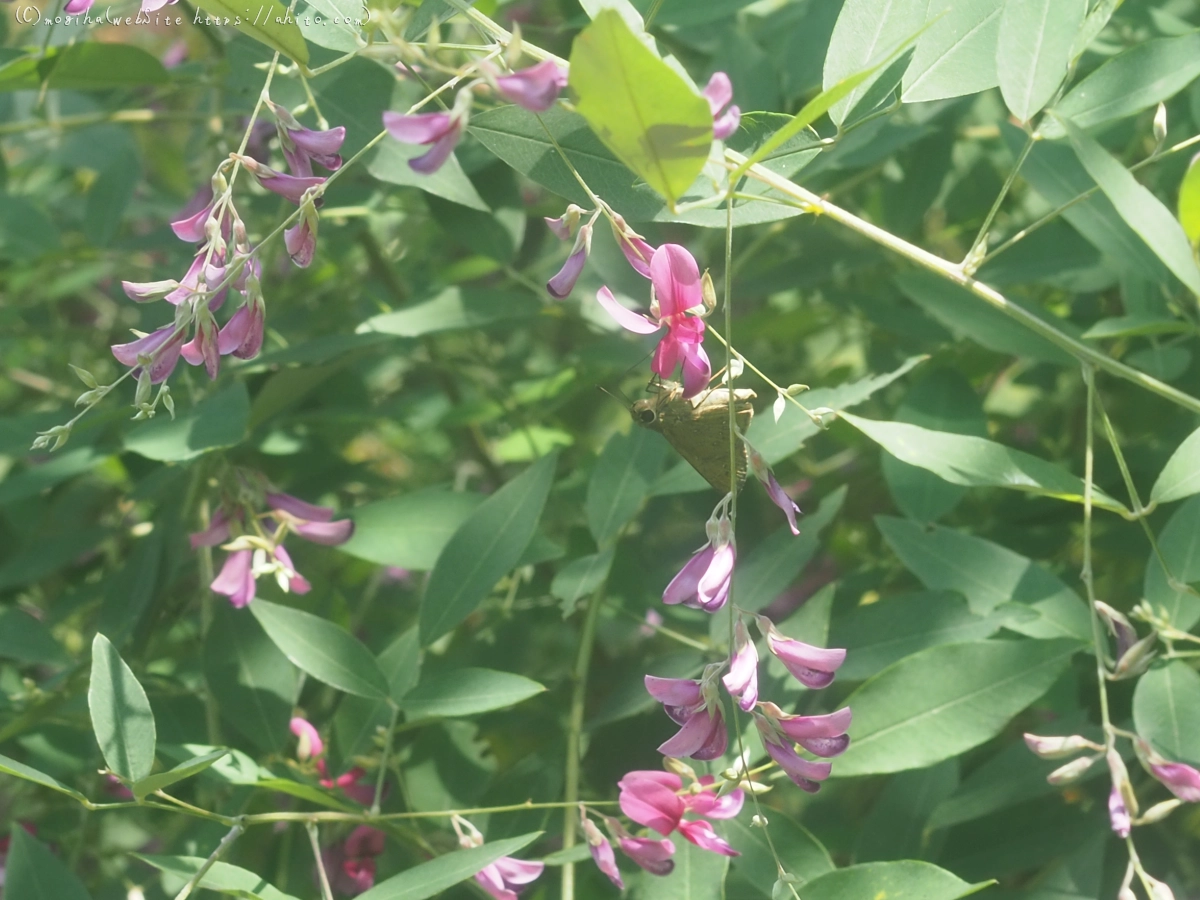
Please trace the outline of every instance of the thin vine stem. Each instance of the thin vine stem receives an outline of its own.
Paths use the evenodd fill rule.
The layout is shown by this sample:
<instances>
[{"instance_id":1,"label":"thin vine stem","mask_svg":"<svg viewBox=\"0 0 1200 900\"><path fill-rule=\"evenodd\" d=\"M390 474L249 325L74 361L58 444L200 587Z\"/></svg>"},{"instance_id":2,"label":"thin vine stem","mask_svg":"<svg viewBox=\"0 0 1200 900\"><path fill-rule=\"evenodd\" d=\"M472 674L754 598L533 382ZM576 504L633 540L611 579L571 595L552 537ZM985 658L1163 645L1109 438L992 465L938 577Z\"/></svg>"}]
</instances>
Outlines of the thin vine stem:
<instances>
[{"instance_id":1,"label":"thin vine stem","mask_svg":"<svg viewBox=\"0 0 1200 900\"><path fill-rule=\"evenodd\" d=\"M973 262L981 247L986 248L988 233L994 220L1013 185L1021 167L1031 151L1034 143L1033 134L1027 134L1025 143L984 220L972 244L960 265L966 270L973 271L982 263L983 259Z\"/></svg>"},{"instance_id":2,"label":"thin vine stem","mask_svg":"<svg viewBox=\"0 0 1200 900\"><path fill-rule=\"evenodd\" d=\"M317 822L309 820L305 826L312 850L322 892L323 900L334 900L319 841L319 832Z\"/></svg>"},{"instance_id":3,"label":"thin vine stem","mask_svg":"<svg viewBox=\"0 0 1200 900\"><path fill-rule=\"evenodd\" d=\"M196 872L181 889L174 900L187 900L203 879L207 873L229 847L245 830L242 822L238 821L233 824L230 830L223 838L215 849Z\"/></svg>"},{"instance_id":4,"label":"thin vine stem","mask_svg":"<svg viewBox=\"0 0 1200 900\"><path fill-rule=\"evenodd\" d=\"M1092 523L1094 480L1094 443L1096 396L1094 369L1084 366L1083 377L1086 385L1085 448L1083 543L1083 558L1081 578L1085 587L1093 636L1093 651L1095 656L1100 708L1106 749L1111 751L1115 737L1112 730L1107 690L1107 673L1105 663L1105 646L1104 629L1096 605L1092 551Z\"/></svg>"}]
</instances>

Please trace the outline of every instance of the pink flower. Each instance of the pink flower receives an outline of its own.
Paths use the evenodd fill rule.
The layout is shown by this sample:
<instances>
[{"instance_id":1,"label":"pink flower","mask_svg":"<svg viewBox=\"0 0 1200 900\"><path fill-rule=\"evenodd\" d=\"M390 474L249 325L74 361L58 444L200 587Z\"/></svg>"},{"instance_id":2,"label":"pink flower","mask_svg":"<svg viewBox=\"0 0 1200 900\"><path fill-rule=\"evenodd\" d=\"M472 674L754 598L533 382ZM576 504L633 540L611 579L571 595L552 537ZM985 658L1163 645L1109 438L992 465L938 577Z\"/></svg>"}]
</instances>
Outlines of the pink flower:
<instances>
[{"instance_id":1,"label":"pink flower","mask_svg":"<svg viewBox=\"0 0 1200 900\"><path fill-rule=\"evenodd\" d=\"M313 215L302 214L296 224L289 228L285 229L284 236L285 247L293 263L300 268L307 268L311 263L315 255L315 248L319 219L314 210Z\"/></svg>"},{"instance_id":2,"label":"pink flower","mask_svg":"<svg viewBox=\"0 0 1200 900\"><path fill-rule=\"evenodd\" d=\"M385 845L385 833L368 825L360 825L354 829L345 841L344 849L348 857L359 858L376 857L383 853Z\"/></svg>"},{"instance_id":3,"label":"pink flower","mask_svg":"<svg viewBox=\"0 0 1200 900\"><path fill-rule=\"evenodd\" d=\"M796 785L811 793L816 793L820 787L820 782L828 778L832 768L829 763L813 762L804 759L797 754L791 740L783 734L764 716L755 713L755 721L765 748L770 756Z\"/></svg>"},{"instance_id":4,"label":"pink flower","mask_svg":"<svg viewBox=\"0 0 1200 900\"><path fill-rule=\"evenodd\" d=\"M666 756L689 757L700 760L711 760L719 757L726 751L727 735L721 706L715 697L705 697L699 682L683 679L660 678L648 675L644 679L649 694L664 704L664 710L670 718L682 727L678 733L659 746L658 750Z\"/></svg>"},{"instance_id":5,"label":"pink flower","mask_svg":"<svg viewBox=\"0 0 1200 900\"><path fill-rule=\"evenodd\" d=\"M1040 736L1029 733L1025 733L1023 737L1028 748L1042 759L1052 759L1063 758L1087 750L1103 751L1103 747L1079 735L1063 736Z\"/></svg>"},{"instance_id":6,"label":"pink flower","mask_svg":"<svg viewBox=\"0 0 1200 900\"><path fill-rule=\"evenodd\" d=\"M149 357L149 371L152 384L158 384L170 377L178 361L184 341L185 335L181 329L178 333L173 325L168 325L129 343L114 345L111 348L113 355L123 365L140 369L142 364L138 357Z\"/></svg>"},{"instance_id":7,"label":"pink flower","mask_svg":"<svg viewBox=\"0 0 1200 900\"><path fill-rule=\"evenodd\" d=\"M716 140L725 140L736 131L740 123L740 108L736 105L730 105L734 95L731 82L727 74L723 72L714 72L702 93L709 103L714 120L713 125L713 135Z\"/></svg>"},{"instance_id":8,"label":"pink flower","mask_svg":"<svg viewBox=\"0 0 1200 900\"><path fill-rule=\"evenodd\" d=\"M502 857L481 870L474 877L484 890L497 900L516 900L519 887L530 883L538 878L544 870L544 864L540 862L519 860L511 857ZM457 815L452 817L451 821L459 837L460 846L467 849L484 845L483 836L472 824Z\"/></svg>"},{"instance_id":9,"label":"pink flower","mask_svg":"<svg viewBox=\"0 0 1200 900\"><path fill-rule=\"evenodd\" d=\"M578 232L571 252L563 266L547 283L547 291L557 299L565 299L572 291L583 269L590 252L591 246L592 228L590 224L586 224Z\"/></svg>"},{"instance_id":10,"label":"pink flower","mask_svg":"<svg viewBox=\"0 0 1200 900\"><path fill-rule=\"evenodd\" d=\"M722 609L728 599L736 556L731 524L721 503L705 525L709 542L694 554L663 591L663 602L669 605L682 604L712 613Z\"/></svg>"},{"instance_id":11,"label":"pink flower","mask_svg":"<svg viewBox=\"0 0 1200 900\"><path fill-rule=\"evenodd\" d=\"M701 777L691 791L681 793L682 779L673 773L641 770L627 773L619 783L621 791L618 799L621 809L631 820L654 830L665 837L676 831L701 848L730 856L739 855L712 830L711 824L703 819L690 820L682 818L686 811L712 819L733 818L741 811L744 793L738 789L723 797L716 797L714 777L710 776ZM674 852L673 844L643 838L641 843L633 846L634 851L643 851L649 861L661 863ZM622 849L630 852L621 841Z\"/></svg>"},{"instance_id":12,"label":"pink flower","mask_svg":"<svg viewBox=\"0 0 1200 900\"><path fill-rule=\"evenodd\" d=\"M602 287L596 298L622 328L636 333L651 334L666 326L669 333L658 343L651 365L652 370L662 378L670 378L678 365L683 365L684 398L694 397L706 387L711 377L711 365L702 345L705 326L703 319L688 312L704 305L700 275L696 261L686 249L676 244L664 244L654 251L650 261L650 275L653 287L652 317L636 313L619 304L608 288Z\"/></svg>"},{"instance_id":13,"label":"pink flower","mask_svg":"<svg viewBox=\"0 0 1200 900\"><path fill-rule=\"evenodd\" d=\"M849 706L828 715L806 716L786 714L776 704L765 702L759 705L761 710L778 732L799 744L814 755L829 758L839 755L849 746L850 738L846 733L852 721L852 712Z\"/></svg>"},{"instance_id":14,"label":"pink flower","mask_svg":"<svg viewBox=\"0 0 1200 900\"><path fill-rule=\"evenodd\" d=\"M785 513L791 532L795 535L800 534L796 522L796 515L800 512L800 508L783 489L763 457L747 443L749 463L751 470L763 485L773 503Z\"/></svg>"},{"instance_id":15,"label":"pink flower","mask_svg":"<svg viewBox=\"0 0 1200 900\"><path fill-rule=\"evenodd\" d=\"M318 758L322 756L324 751L324 744L316 728L304 718L294 717L290 720L289 727L290 731L298 738L297 757L302 762L312 758Z\"/></svg>"},{"instance_id":16,"label":"pink flower","mask_svg":"<svg viewBox=\"0 0 1200 900\"><path fill-rule=\"evenodd\" d=\"M223 508L218 508L211 518L209 526L205 531L189 534L189 541L192 551L202 547L211 547L219 545L227 541L230 535L229 517Z\"/></svg>"},{"instance_id":17,"label":"pink flower","mask_svg":"<svg viewBox=\"0 0 1200 900\"><path fill-rule=\"evenodd\" d=\"M242 164L258 181L263 187L296 204L300 204L306 192L319 188L328 179L324 177L304 176L297 176L280 173L250 157L236 156ZM319 198L313 202L319 206L321 202Z\"/></svg>"},{"instance_id":18,"label":"pink flower","mask_svg":"<svg viewBox=\"0 0 1200 900\"><path fill-rule=\"evenodd\" d=\"M656 249L650 245L638 234L631 229L619 214L612 213L610 222L614 237L627 260L633 269L639 274L647 278L651 278L650 263Z\"/></svg>"},{"instance_id":19,"label":"pink flower","mask_svg":"<svg viewBox=\"0 0 1200 900\"><path fill-rule=\"evenodd\" d=\"M1200 771L1190 766L1180 763L1163 762L1159 764L1151 764L1150 769L1151 774L1181 800L1193 803L1200 803Z\"/></svg>"},{"instance_id":20,"label":"pink flower","mask_svg":"<svg viewBox=\"0 0 1200 900\"><path fill-rule=\"evenodd\" d=\"M228 596L232 605L236 608L243 608L254 599L256 584L252 568L253 551L245 549L230 552L227 556L220 572L210 585L214 592Z\"/></svg>"},{"instance_id":21,"label":"pink flower","mask_svg":"<svg viewBox=\"0 0 1200 900\"><path fill-rule=\"evenodd\" d=\"M96 0L71 0L64 6L64 13L71 15L81 14L91 8Z\"/></svg>"},{"instance_id":22,"label":"pink flower","mask_svg":"<svg viewBox=\"0 0 1200 900\"><path fill-rule=\"evenodd\" d=\"M735 630L735 651L730 661L729 670L722 680L730 695L737 699L739 707L744 711L749 711L754 708L758 698L758 682L757 677L758 655L754 642L750 639L748 631L743 621L739 617Z\"/></svg>"},{"instance_id":23,"label":"pink flower","mask_svg":"<svg viewBox=\"0 0 1200 900\"><path fill-rule=\"evenodd\" d=\"M588 817L582 806L580 812L582 829L591 854L595 863L602 873L607 876L614 885L623 890L624 884L616 863L615 857L611 843Z\"/></svg>"},{"instance_id":24,"label":"pink flower","mask_svg":"<svg viewBox=\"0 0 1200 900\"><path fill-rule=\"evenodd\" d=\"M450 156L462 135L467 123L472 101L472 91L464 90L457 95L454 107L450 112L440 112L407 115L389 111L382 114L383 125L392 137L401 143L425 145L431 146L428 152L409 161L410 168L421 174L430 174L438 170Z\"/></svg>"},{"instance_id":25,"label":"pink flower","mask_svg":"<svg viewBox=\"0 0 1200 900\"><path fill-rule=\"evenodd\" d=\"M703 849L723 855L732 857L740 855L738 851L734 850L727 842L716 834L709 822L702 820L682 820L679 826L679 832L690 842Z\"/></svg>"},{"instance_id":26,"label":"pink flower","mask_svg":"<svg viewBox=\"0 0 1200 900\"><path fill-rule=\"evenodd\" d=\"M1105 756L1109 768L1112 784L1108 802L1111 829L1121 838L1129 837L1132 825L1131 817L1137 814L1136 798L1123 760L1116 750L1110 748Z\"/></svg>"},{"instance_id":27,"label":"pink flower","mask_svg":"<svg viewBox=\"0 0 1200 900\"><path fill-rule=\"evenodd\" d=\"M621 837L618 842L621 850L640 867L654 875L663 876L670 874L674 868L674 862L671 858L676 850L674 843L666 838L660 839L631 837Z\"/></svg>"},{"instance_id":28,"label":"pink flower","mask_svg":"<svg viewBox=\"0 0 1200 900\"><path fill-rule=\"evenodd\" d=\"M285 591L300 594L307 594L311 589L311 584L295 570L294 565L288 553L282 544L275 546L273 552L276 562L272 567L275 573L277 581Z\"/></svg>"},{"instance_id":29,"label":"pink flower","mask_svg":"<svg viewBox=\"0 0 1200 900\"><path fill-rule=\"evenodd\" d=\"M267 100L269 106L277 121L281 147L293 175L310 178L313 174L312 163L315 162L327 170L334 171L342 166L342 158L338 153L345 139L346 129L341 126L322 131L311 130L301 125L288 110Z\"/></svg>"},{"instance_id":30,"label":"pink flower","mask_svg":"<svg viewBox=\"0 0 1200 900\"><path fill-rule=\"evenodd\" d=\"M1108 806L1111 828L1120 838L1127 838L1131 831L1131 819L1120 790L1115 784L1111 789L1108 801Z\"/></svg>"},{"instance_id":31,"label":"pink flower","mask_svg":"<svg viewBox=\"0 0 1200 900\"><path fill-rule=\"evenodd\" d=\"M543 112L551 108L567 83L567 72L551 60L546 60L538 64L495 79L496 86L503 97L513 103L533 112Z\"/></svg>"},{"instance_id":32,"label":"pink flower","mask_svg":"<svg viewBox=\"0 0 1200 900\"><path fill-rule=\"evenodd\" d=\"M219 331L217 342L218 352L222 355L232 355L241 359L250 359L260 353L265 323L265 306L259 296L242 305Z\"/></svg>"},{"instance_id":33,"label":"pink flower","mask_svg":"<svg viewBox=\"0 0 1200 900\"><path fill-rule=\"evenodd\" d=\"M382 831L363 825L353 830L342 845L327 846L322 852L322 859L332 887L336 893L353 896L365 892L374 886L376 871L375 858L383 852L385 837Z\"/></svg>"},{"instance_id":34,"label":"pink flower","mask_svg":"<svg viewBox=\"0 0 1200 900\"><path fill-rule=\"evenodd\" d=\"M181 355L189 364L197 366L203 364L209 376L213 381L217 376L219 365L218 328L207 306L201 304L196 310L195 330L193 339L181 346Z\"/></svg>"},{"instance_id":35,"label":"pink flower","mask_svg":"<svg viewBox=\"0 0 1200 900\"><path fill-rule=\"evenodd\" d=\"M551 231L559 240L568 240L573 236L578 228L581 217L585 211L576 204L569 204L562 216L555 219L544 216L544 220Z\"/></svg>"},{"instance_id":36,"label":"pink flower","mask_svg":"<svg viewBox=\"0 0 1200 900\"><path fill-rule=\"evenodd\" d=\"M770 650L796 679L810 689L823 689L833 682L836 670L844 663L846 653L845 649L830 649L818 648L782 635L765 616L757 616L759 629L767 638Z\"/></svg>"},{"instance_id":37,"label":"pink flower","mask_svg":"<svg viewBox=\"0 0 1200 900\"><path fill-rule=\"evenodd\" d=\"M684 802L676 792L681 788L682 784L680 777L671 773L652 771L635 771L626 774L619 782L620 792L618 800L622 812L633 821L656 831L665 837L676 831L685 810Z\"/></svg>"},{"instance_id":38,"label":"pink flower","mask_svg":"<svg viewBox=\"0 0 1200 900\"><path fill-rule=\"evenodd\" d=\"M163 280L154 282L136 283L122 280L122 287L127 296L136 302L144 302L161 299L180 287L180 283L174 280Z\"/></svg>"},{"instance_id":39,"label":"pink flower","mask_svg":"<svg viewBox=\"0 0 1200 900\"><path fill-rule=\"evenodd\" d=\"M374 800L375 786L367 777L367 772L360 767L356 766L334 779L329 779L324 760L318 760L317 767L322 777L319 783L326 789L339 788L349 797L362 806L370 806Z\"/></svg>"},{"instance_id":40,"label":"pink flower","mask_svg":"<svg viewBox=\"0 0 1200 900\"><path fill-rule=\"evenodd\" d=\"M266 495L267 502L275 516L288 524L289 529L301 537L318 544L336 546L346 542L354 533L354 521L347 519L333 521L334 512L331 508L318 506L311 504L285 493L271 492Z\"/></svg>"},{"instance_id":41,"label":"pink flower","mask_svg":"<svg viewBox=\"0 0 1200 900\"><path fill-rule=\"evenodd\" d=\"M170 224L173 231L181 240L191 243L197 243L206 239L206 224L214 209L214 196L211 184L204 184ZM92 2L87 2L85 9L90 6Z\"/></svg>"}]
</instances>

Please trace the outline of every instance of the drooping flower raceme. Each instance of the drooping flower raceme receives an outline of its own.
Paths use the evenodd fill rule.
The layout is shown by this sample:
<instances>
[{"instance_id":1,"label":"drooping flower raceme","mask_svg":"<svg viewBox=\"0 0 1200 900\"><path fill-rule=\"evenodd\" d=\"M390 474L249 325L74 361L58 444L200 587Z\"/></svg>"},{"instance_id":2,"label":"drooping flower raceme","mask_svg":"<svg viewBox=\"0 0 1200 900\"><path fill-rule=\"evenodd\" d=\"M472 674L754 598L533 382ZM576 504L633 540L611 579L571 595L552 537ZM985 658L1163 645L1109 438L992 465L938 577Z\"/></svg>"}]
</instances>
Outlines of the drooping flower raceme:
<instances>
[{"instance_id":1,"label":"drooping flower raceme","mask_svg":"<svg viewBox=\"0 0 1200 900\"><path fill-rule=\"evenodd\" d=\"M726 510L731 497L727 495L718 505L706 525L708 543L694 554L667 586L663 594L663 602L670 605L681 604L713 613L723 608L728 599L736 557L736 550L732 527Z\"/></svg>"},{"instance_id":2,"label":"drooping flower raceme","mask_svg":"<svg viewBox=\"0 0 1200 900\"><path fill-rule=\"evenodd\" d=\"M544 864L540 862L520 860L510 857L502 857L478 872L474 877L481 887L496 900L516 900L518 891L524 886L536 880L544 871ZM484 842L483 835L468 821L456 815L452 817L451 822L459 838L460 846L466 849L481 846Z\"/></svg>"},{"instance_id":3,"label":"drooping flower raceme","mask_svg":"<svg viewBox=\"0 0 1200 900\"><path fill-rule=\"evenodd\" d=\"M596 298L620 326L635 333L650 334L667 327L667 332L656 348L651 365L652 371L663 378L670 378L678 366L683 366L683 396L690 399L706 388L711 378L711 364L702 346L705 324L699 313L705 310L702 282L696 261L686 249L676 244L664 244L652 253L649 267L652 286L652 299L649 316L630 310L618 303L610 290L603 286Z\"/></svg>"},{"instance_id":4,"label":"drooping flower raceme","mask_svg":"<svg viewBox=\"0 0 1200 900\"><path fill-rule=\"evenodd\" d=\"M713 679L707 672L702 682L689 679L665 678L647 675L643 679L648 692L663 705L665 713L677 724L682 726L679 732L659 747L659 752L672 757L689 757L700 760L715 759L724 754L727 744L727 736L722 708ZM709 669L720 669L719 665Z\"/></svg>"}]
</instances>

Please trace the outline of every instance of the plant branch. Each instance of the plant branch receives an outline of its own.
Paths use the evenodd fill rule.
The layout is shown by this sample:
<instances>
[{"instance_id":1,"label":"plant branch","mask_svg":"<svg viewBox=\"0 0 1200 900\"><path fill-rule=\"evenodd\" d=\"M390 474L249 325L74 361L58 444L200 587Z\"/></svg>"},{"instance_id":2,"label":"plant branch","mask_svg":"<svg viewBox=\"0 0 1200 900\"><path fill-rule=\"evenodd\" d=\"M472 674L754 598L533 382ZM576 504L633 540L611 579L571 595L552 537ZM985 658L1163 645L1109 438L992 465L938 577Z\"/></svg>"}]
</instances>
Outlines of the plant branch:
<instances>
[{"instance_id":1,"label":"plant branch","mask_svg":"<svg viewBox=\"0 0 1200 900\"><path fill-rule=\"evenodd\" d=\"M238 838L245 830L242 822L238 819L200 868L184 886L176 896L175 900L186 900L196 888L207 873L218 860L232 842Z\"/></svg>"}]
</instances>

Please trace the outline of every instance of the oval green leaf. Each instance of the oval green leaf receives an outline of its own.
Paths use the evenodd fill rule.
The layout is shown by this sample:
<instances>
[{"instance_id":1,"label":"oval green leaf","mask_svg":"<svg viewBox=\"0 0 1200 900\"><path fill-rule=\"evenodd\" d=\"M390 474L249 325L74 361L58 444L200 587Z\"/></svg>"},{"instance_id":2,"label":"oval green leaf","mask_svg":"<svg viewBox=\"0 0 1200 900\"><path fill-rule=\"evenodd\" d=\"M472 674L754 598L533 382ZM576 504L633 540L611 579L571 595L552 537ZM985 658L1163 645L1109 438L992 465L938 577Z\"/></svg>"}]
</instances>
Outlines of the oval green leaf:
<instances>
[{"instance_id":1,"label":"oval green leaf","mask_svg":"<svg viewBox=\"0 0 1200 900\"><path fill-rule=\"evenodd\" d=\"M903 659L866 682L844 702L854 710L850 747L834 766L835 776L878 774L925 767L965 752L998 734L1011 718L1045 693L1060 675L1081 645L1075 640L1023 641L986 641L936 646Z\"/></svg>"},{"instance_id":2,"label":"oval green leaf","mask_svg":"<svg viewBox=\"0 0 1200 900\"><path fill-rule=\"evenodd\" d=\"M351 694L384 700L388 695L388 684L375 658L363 644L342 628L324 618L299 610L257 599L248 607L275 645L298 667L319 681Z\"/></svg>"},{"instance_id":3,"label":"oval green leaf","mask_svg":"<svg viewBox=\"0 0 1200 900\"><path fill-rule=\"evenodd\" d=\"M451 491L438 487L382 500L356 508L349 514L356 524L352 538L338 549L353 556L383 565L396 566L412 570L426 571L432 569L439 555L454 533L479 505L483 498L478 493Z\"/></svg>"},{"instance_id":4,"label":"oval green leaf","mask_svg":"<svg viewBox=\"0 0 1200 900\"><path fill-rule=\"evenodd\" d=\"M927 31L918 40L912 61L903 77L902 100L907 103L945 99L979 92L997 85L996 51L999 35L1000 14L1004 4L1003 0L959 0L930 23Z\"/></svg>"},{"instance_id":5,"label":"oval green leaf","mask_svg":"<svg viewBox=\"0 0 1200 900\"><path fill-rule=\"evenodd\" d=\"M1200 493L1200 427L1183 441L1169 459L1152 488L1150 499L1152 503L1167 503Z\"/></svg>"},{"instance_id":6,"label":"oval green leaf","mask_svg":"<svg viewBox=\"0 0 1200 900\"><path fill-rule=\"evenodd\" d=\"M63 861L23 828L14 824L6 862L5 895L13 900L90 900L90 896L82 883Z\"/></svg>"},{"instance_id":7,"label":"oval green leaf","mask_svg":"<svg viewBox=\"0 0 1200 900\"><path fill-rule=\"evenodd\" d=\"M804 900L845 900L849 898L885 898L889 900L956 900L983 890L992 882L971 885L951 873L932 864L915 860L903 860L892 862L873 862L852 866L829 873L805 885Z\"/></svg>"},{"instance_id":8,"label":"oval green leaf","mask_svg":"<svg viewBox=\"0 0 1200 900\"><path fill-rule=\"evenodd\" d=\"M133 784L132 789L136 799L141 800L147 796L170 785L198 774L228 755L229 751L221 749L196 757L162 773L151 775Z\"/></svg>"},{"instance_id":9,"label":"oval green leaf","mask_svg":"<svg viewBox=\"0 0 1200 900\"><path fill-rule=\"evenodd\" d=\"M1020 122L1027 122L1049 102L1067 74L1074 40L1087 12L1087 0L1005 0L1001 17L996 57L1001 93L1009 109Z\"/></svg>"},{"instance_id":10,"label":"oval green leaf","mask_svg":"<svg viewBox=\"0 0 1200 900\"><path fill-rule=\"evenodd\" d=\"M1200 497L1191 497L1171 517L1158 536L1158 547L1171 575L1185 586L1200 580ZM1146 601L1156 610L1164 608L1175 627L1188 631L1200 618L1200 598L1187 589L1175 590L1156 553L1151 551L1148 556L1144 577L1143 594Z\"/></svg>"},{"instance_id":11,"label":"oval green leaf","mask_svg":"<svg viewBox=\"0 0 1200 900\"><path fill-rule=\"evenodd\" d=\"M575 39L570 60L569 85L575 97L577 108L596 134L616 156L674 206L704 168L712 143L712 116L708 103L679 73L660 58L630 28L618 12L610 9L602 11Z\"/></svg>"},{"instance_id":12,"label":"oval green leaf","mask_svg":"<svg viewBox=\"0 0 1200 900\"><path fill-rule=\"evenodd\" d=\"M9 775L26 780L64 794L82 802L86 800L83 794L65 785L48 775L10 758L0 755L0 772Z\"/></svg>"},{"instance_id":13,"label":"oval green leaf","mask_svg":"<svg viewBox=\"0 0 1200 900\"><path fill-rule=\"evenodd\" d=\"M455 533L442 551L431 573L421 607L420 630L422 645L428 645L455 627L479 606L499 579L515 566L532 539L554 477L557 455L552 453L538 461L486 499Z\"/></svg>"},{"instance_id":14,"label":"oval green leaf","mask_svg":"<svg viewBox=\"0 0 1200 900\"><path fill-rule=\"evenodd\" d=\"M591 532L598 545L602 546L614 538L637 513L661 467L668 446L661 436L645 428L631 428L627 434L616 433L607 442L597 461L588 484L584 509Z\"/></svg>"},{"instance_id":15,"label":"oval green leaf","mask_svg":"<svg viewBox=\"0 0 1200 900\"><path fill-rule=\"evenodd\" d=\"M1133 715L1137 733L1152 744L1159 752L1171 760L1195 766L1200 764L1200 676L1183 661L1175 660L1146 672L1138 681L1133 700Z\"/></svg>"},{"instance_id":16,"label":"oval green leaf","mask_svg":"<svg viewBox=\"0 0 1200 900\"><path fill-rule=\"evenodd\" d=\"M280 891L260 876L244 868L217 861L207 870L197 886L210 891L256 900L297 900L293 896ZM205 858L193 857L132 854L139 860L184 882L195 876L207 862Z\"/></svg>"},{"instance_id":17,"label":"oval green leaf","mask_svg":"<svg viewBox=\"0 0 1200 900\"><path fill-rule=\"evenodd\" d=\"M843 83L858 79L844 95L829 106L830 117L839 127L869 89L871 85L862 83L914 37L925 23L927 7L933 5L924 0L846 0L840 12L831 37L823 68L822 85L826 92Z\"/></svg>"},{"instance_id":18,"label":"oval green leaf","mask_svg":"<svg viewBox=\"0 0 1200 900\"><path fill-rule=\"evenodd\" d=\"M516 674L481 668L464 668L443 673L419 684L405 695L402 708L409 720L439 717L457 717L473 715L509 707L546 690L540 683Z\"/></svg>"},{"instance_id":19,"label":"oval green leaf","mask_svg":"<svg viewBox=\"0 0 1200 900\"><path fill-rule=\"evenodd\" d=\"M98 633L92 643L93 660L88 695L88 703L95 735L104 758L110 770L128 782L138 782L149 775L154 762L156 741L155 721L146 693L132 672L106 637Z\"/></svg>"},{"instance_id":20,"label":"oval green leaf","mask_svg":"<svg viewBox=\"0 0 1200 900\"><path fill-rule=\"evenodd\" d=\"M231 25L261 43L283 54L299 64L306 66L309 60L308 48L301 31L287 7L277 0L261 0L254 10L254 18L249 18L250 10L229 0L198 0L196 5L216 19L215 24ZM214 23L201 15L197 23L211 28Z\"/></svg>"}]
</instances>

